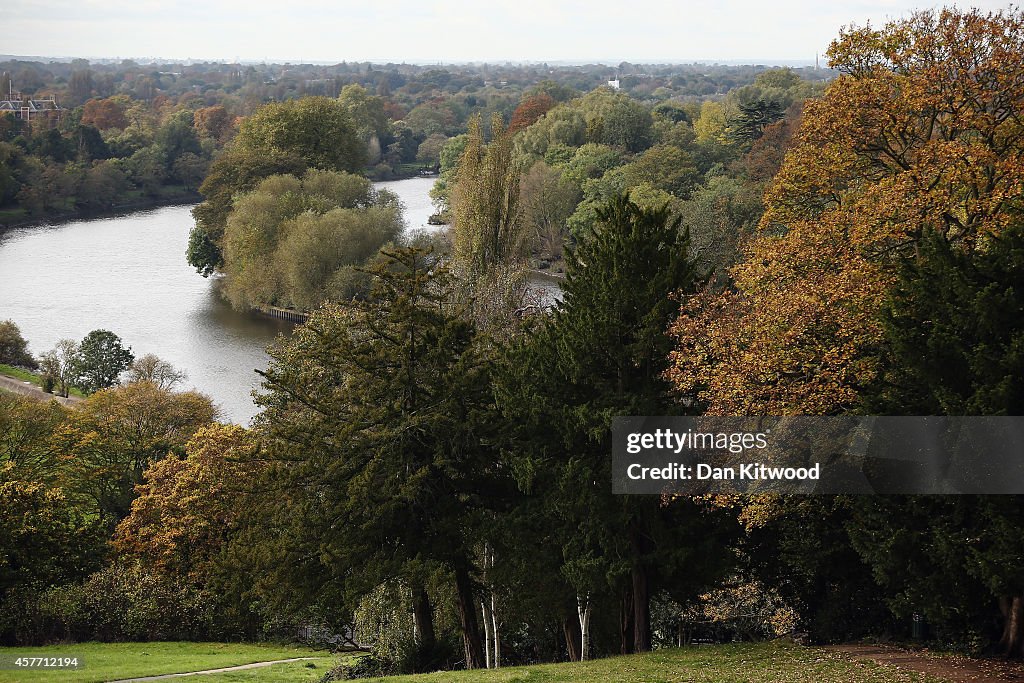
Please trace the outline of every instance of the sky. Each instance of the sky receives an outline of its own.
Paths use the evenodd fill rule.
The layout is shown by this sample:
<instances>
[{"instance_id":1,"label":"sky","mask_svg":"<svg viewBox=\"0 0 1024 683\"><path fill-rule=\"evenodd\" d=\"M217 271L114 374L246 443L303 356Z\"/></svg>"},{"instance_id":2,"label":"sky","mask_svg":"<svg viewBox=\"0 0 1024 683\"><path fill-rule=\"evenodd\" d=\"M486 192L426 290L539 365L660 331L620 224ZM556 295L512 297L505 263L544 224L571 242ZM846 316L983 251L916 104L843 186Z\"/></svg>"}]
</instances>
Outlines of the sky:
<instances>
[{"instance_id":1,"label":"sky","mask_svg":"<svg viewBox=\"0 0 1024 683\"><path fill-rule=\"evenodd\" d=\"M146 59L155 58L228 61L323 62L359 61L433 63L528 61L585 63L722 61L762 63L813 62L843 26L881 23L933 5L902 0L853 2L790 0L635 0L612 2L605 0L360 0L278 0L268 3L257 0L2 0L3 29L0 53L25 56ZM951 6L998 10L1007 3L977 0L965 3L945 2Z\"/></svg>"}]
</instances>

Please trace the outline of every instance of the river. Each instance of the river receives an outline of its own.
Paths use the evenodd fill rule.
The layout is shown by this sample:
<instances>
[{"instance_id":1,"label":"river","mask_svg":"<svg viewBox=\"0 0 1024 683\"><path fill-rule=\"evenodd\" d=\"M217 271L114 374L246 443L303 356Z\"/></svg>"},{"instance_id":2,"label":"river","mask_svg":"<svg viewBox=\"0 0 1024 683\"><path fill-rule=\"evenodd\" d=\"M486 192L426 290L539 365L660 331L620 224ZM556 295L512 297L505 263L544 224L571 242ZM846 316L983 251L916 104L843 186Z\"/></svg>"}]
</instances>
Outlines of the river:
<instances>
[{"instance_id":1,"label":"river","mask_svg":"<svg viewBox=\"0 0 1024 683\"><path fill-rule=\"evenodd\" d=\"M218 280L202 278L184 259L188 235L194 223L188 206L176 206L136 212L111 218L67 221L59 224L19 228L0 235L0 320L11 319L18 325L32 353L38 356L65 338L80 340L92 329L108 329L118 334L137 356L153 353L188 373L184 388L194 388L210 396L221 409L221 419L247 425L258 410L251 399L261 380L256 371L266 368L269 358L265 348L280 334L290 334L292 324L254 314L234 311L217 293ZM428 193L435 179L427 177L377 183L377 187L397 193L405 208L404 216L408 230L434 230L426 221L434 211ZM538 279L533 284L547 302L559 296L558 285Z\"/></svg>"},{"instance_id":2,"label":"river","mask_svg":"<svg viewBox=\"0 0 1024 683\"><path fill-rule=\"evenodd\" d=\"M194 388L212 397L226 420L246 425L257 411L250 393L260 385L256 369L265 369L269 358L265 350L278 334L290 332L291 324L233 310L218 296L216 279L203 279L184 261L188 235L194 223L187 205L135 212L122 216L16 229L0 235L0 320L11 319L19 326L33 354L40 355L63 338L80 340L91 330L101 328L116 332L137 356L151 352L188 373L185 388ZM427 219L433 211L428 194L433 178L416 178L377 184L399 195L406 208L405 216L408 229L429 229Z\"/></svg>"}]
</instances>

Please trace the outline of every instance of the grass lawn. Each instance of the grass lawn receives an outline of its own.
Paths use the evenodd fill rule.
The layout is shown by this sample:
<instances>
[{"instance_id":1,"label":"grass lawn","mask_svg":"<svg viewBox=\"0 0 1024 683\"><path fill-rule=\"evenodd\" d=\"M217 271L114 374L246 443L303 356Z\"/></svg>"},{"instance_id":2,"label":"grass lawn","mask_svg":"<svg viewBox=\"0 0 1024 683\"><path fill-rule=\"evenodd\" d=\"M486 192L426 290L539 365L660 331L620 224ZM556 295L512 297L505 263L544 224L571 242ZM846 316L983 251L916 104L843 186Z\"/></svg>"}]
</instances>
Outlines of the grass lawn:
<instances>
[{"instance_id":1,"label":"grass lawn","mask_svg":"<svg viewBox=\"0 0 1024 683\"><path fill-rule=\"evenodd\" d=\"M232 681L276 681L297 682L317 681L340 657L306 647L254 644L169 642L135 643L92 643L39 647L0 648L0 660L5 668L0 670L0 683L30 683L34 682L91 683L169 673L177 673L233 666L257 662L310 656L316 668L305 667L306 662L276 665L240 673L238 679L227 674L188 679L205 683ZM84 665L76 670L11 670L12 659L19 656L38 657L77 656Z\"/></svg>"},{"instance_id":2,"label":"grass lawn","mask_svg":"<svg viewBox=\"0 0 1024 683\"><path fill-rule=\"evenodd\" d=\"M0 375L5 375L23 381L27 381L32 383L39 387L42 387L42 378L39 374L20 368L4 364L0 364ZM74 387L69 387L69 394L73 396L84 397L84 393L80 390Z\"/></svg>"},{"instance_id":3,"label":"grass lawn","mask_svg":"<svg viewBox=\"0 0 1024 683\"><path fill-rule=\"evenodd\" d=\"M359 680L386 683L589 683L595 681L613 681L617 683L828 683L938 683L939 679L867 662L854 662L823 650L779 643L708 646L661 650L650 654L602 659L581 663L553 664L506 668L490 671L450 672Z\"/></svg>"}]
</instances>

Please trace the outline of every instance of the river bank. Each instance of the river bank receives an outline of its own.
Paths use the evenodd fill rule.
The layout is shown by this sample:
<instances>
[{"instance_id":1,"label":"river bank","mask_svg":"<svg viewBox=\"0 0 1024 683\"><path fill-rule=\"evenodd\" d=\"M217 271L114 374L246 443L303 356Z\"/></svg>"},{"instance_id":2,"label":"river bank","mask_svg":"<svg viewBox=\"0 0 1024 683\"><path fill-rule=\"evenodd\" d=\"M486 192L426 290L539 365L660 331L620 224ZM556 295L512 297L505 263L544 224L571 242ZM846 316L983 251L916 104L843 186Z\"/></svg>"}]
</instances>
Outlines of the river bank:
<instances>
[{"instance_id":1,"label":"river bank","mask_svg":"<svg viewBox=\"0 0 1024 683\"><path fill-rule=\"evenodd\" d=\"M120 217L137 211L172 206L191 205L203 200L199 192L189 191L158 197L151 197L118 203L104 209L78 209L70 211L54 212L39 216L32 216L26 213L13 218L0 211L0 235L9 230L39 226L68 221Z\"/></svg>"}]
</instances>

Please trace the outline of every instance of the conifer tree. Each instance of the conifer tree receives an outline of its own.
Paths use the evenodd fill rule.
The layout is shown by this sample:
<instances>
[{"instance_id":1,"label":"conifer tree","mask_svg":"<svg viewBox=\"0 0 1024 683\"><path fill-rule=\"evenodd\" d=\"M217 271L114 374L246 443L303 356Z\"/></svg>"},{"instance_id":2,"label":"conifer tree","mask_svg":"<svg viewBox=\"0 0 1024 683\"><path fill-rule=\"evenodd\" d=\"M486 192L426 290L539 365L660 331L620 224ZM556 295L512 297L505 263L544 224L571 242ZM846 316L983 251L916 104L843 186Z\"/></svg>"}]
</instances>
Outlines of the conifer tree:
<instances>
[{"instance_id":1,"label":"conifer tree","mask_svg":"<svg viewBox=\"0 0 1024 683\"><path fill-rule=\"evenodd\" d=\"M653 210L639 208L626 194L614 198L598 211L598 221L568 253L563 302L529 339L509 351L499 382L499 401L511 418L521 424L514 470L520 474L520 485L547 501L551 524L563 552L563 573L577 590L583 631L590 597L598 591L615 590L621 599L622 652L646 651L651 648L650 599L657 588L672 588L673 581L699 583L702 572L717 572L724 543L714 548L715 533L692 503L683 500L663 507L655 497L611 495L611 420L616 415L678 415L683 407L672 400L663 376L671 343L664 331L679 309L678 293L693 290L698 274L687 252L688 235L664 208ZM701 563L688 563L700 553Z\"/></svg>"},{"instance_id":2,"label":"conifer tree","mask_svg":"<svg viewBox=\"0 0 1024 683\"><path fill-rule=\"evenodd\" d=\"M483 657L472 586L473 512L486 498L493 473L482 414L489 402L488 366L474 328L452 301L448 271L426 250L411 248L389 252L369 270L376 284L369 300L344 306L325 305L287 342L273 351L273 361L265 376L262 423L267 431L278 477L287 482L288 499L301 499L301 525L312 561L293 579L297 585L311 576L333 594L343 592L354 602L388 579L401 578L412 587L414 613L423 666L443 664L432 660L433 634L432 608L423 582L425 574L441 566L454 575L468 668L482 667Z\"/></svg>"}]
</instances>

